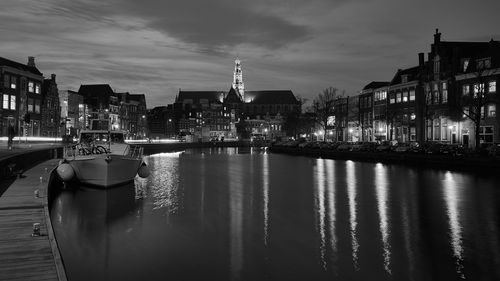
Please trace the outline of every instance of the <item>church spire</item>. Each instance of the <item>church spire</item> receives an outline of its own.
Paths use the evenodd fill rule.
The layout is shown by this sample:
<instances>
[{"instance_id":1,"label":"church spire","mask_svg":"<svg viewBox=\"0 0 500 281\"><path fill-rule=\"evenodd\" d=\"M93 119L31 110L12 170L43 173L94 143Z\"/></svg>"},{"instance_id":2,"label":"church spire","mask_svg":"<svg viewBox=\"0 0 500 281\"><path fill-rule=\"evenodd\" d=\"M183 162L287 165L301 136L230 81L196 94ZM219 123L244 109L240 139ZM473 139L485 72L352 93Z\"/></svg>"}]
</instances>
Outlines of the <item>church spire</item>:
<instances>
[{"instance_id":1,"label":"church spire","mask_svg":"<svg viewBox=\"0 0 500 281\"><path fill-rule=\"evenodd\" d=\"M233 80L232 87L239 92L240 97L243 101L244 99L244 86L242 74L241 65L241 61L237 58L236 57L235 64L235 69L233 75Z\"/></svg>"}]
</instances>

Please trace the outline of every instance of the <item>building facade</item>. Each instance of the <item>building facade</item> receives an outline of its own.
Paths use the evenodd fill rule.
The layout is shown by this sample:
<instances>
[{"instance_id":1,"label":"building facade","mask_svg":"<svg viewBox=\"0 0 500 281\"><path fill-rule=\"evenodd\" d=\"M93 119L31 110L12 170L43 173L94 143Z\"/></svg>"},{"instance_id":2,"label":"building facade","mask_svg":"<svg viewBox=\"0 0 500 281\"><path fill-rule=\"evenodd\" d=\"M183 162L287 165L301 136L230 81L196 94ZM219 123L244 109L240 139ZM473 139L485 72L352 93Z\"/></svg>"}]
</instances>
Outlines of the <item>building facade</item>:
<instances>
[{"instance_id":1,"label":"building facade","mask_svg":"<svg viewBox=\"0 0 500 281\"><path fill-rule=\"evenodd\" d=\"M61 112L58 89L56 81L56 75L52 74L50 79L44 79L42 87L41 114L41 136L48 137L55 137L60 136L61 130L61 125L60 118Z\"/></svg>"},{"instance_id":2,"label":"building facade","mask_svg":"<svg viewBox=\"0 0 500 281\"><path fill-rule=\"evenodd\" d=\"M144 139L148 136L146 109L146 102L144 94L131 94L127 92L121 93L115 93L108 84L93 84L91 85L81 85L78 92L83 98L84 108L87 118L86 128L106 130L120 130L126 132L126 139Z\"/></svg>"},{"instance_id":3,"label":"building facade","mask_svg":"<svg viewBox=\"0 0 500 281\"><path fill-rule=\"evenodd\" d=\"M0 121L1 135L6 137L9 124L15 127L18 136L40 136L41 132L41 110L43 74L36 67L34 57L29 57L27 65L0 57L0 94L2 98L2 105L0 111Z\"/></svg>"}]
</instances>

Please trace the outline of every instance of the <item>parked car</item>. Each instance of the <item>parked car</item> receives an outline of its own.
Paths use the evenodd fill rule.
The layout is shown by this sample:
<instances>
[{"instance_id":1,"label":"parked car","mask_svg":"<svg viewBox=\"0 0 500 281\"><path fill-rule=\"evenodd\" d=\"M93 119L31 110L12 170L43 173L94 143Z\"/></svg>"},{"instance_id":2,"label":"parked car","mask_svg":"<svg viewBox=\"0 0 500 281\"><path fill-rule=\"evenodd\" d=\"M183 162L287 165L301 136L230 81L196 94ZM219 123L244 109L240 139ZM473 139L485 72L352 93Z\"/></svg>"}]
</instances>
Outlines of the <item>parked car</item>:
<instances>
[{"instance_id":1,"label":"parked car","mask_svg":"<svg viewBox=\"0 0 500 281\"><path fill-rule=\"evenodd\" d=\"M337 151L350 151L352 147L352 143L344 143L342 144L337 147Z\"/></svg>"},{"instance_id":2,"label":"parked car","mask_svg":"<svg viewBox=\"0 0 500 281\"><path fill-rule=\"evenodd\" d=\"M443 146L443 144L439 143L435 142L437 143L429 143L429 144L424 150L425 153L428 154L439 154L441 153L441 149Z\"/></svg>"},{"instance_id":3,"label":"parked car","mask_svg":"<svg viewBox=\"0 0 500 281\"><path fill-rule=\"evenodd\" d=\"M361 151L368 151L370 152L375 150L377 146L377 143L373 142L363 142L359 149Z\"/></svg>"},{"instance_id":4,"label":"parked car","mask_svg":"<svg viewBox=\"0 0 500 281\"><path fill-rule=\"evenodd\" d=\"M331 142L330 149L335 150L343 143L341 142L333 142L332 144Z\"/></svg>"},{"instance_id":5,"label":"parked car","mask_svg":"<svg viewBox=\"0 0 500 281\"><path fill-rule=\"evenodd\" d=\"M464 154L464 152L462 146L457 144L443 144L440 149L440 153L442 154L451 155L455 155L455 156Z\"/></svg>"},{"instance_id":6,"label":"parked car","mask_svg":"<svg viewBox=\"0 0 500 281\"><path fill-rule=\"evenodd\" d=\"M500 156L500 143L496 143L487 148L488 151L488 155L491 156Z\"/></svg>"},{"instance_id":7,"label":"parked car","mask_svg":"<svg viewBox=\"0 0 500 281\"><path fill-rule=\"evenodd\" d=\"M376 151L379 152L389 152L391 149L391 143L388 141L383 141L381 144L376 147Z\"/></svg>"},{"instance_id":8,"label":"parked car","mask_svg":"<svg viewBox=\"0 0 500 281\"><path fill-rule=\"evenodd\" d=\"M401 143L394 147L393 151L399 153L405 153L410 151L410 145L406 143Z\"/></svg>"},{"instance_id":9,"label":"parked car","mask_svg":"<svg viewBox=\"0 0 500 281\"><path fill-rule=\"evenodd\" d=\"M350 151L360 151L361 145L362 147L362 142L356 142L352 144Z\"/></svg>"}]
</instances>

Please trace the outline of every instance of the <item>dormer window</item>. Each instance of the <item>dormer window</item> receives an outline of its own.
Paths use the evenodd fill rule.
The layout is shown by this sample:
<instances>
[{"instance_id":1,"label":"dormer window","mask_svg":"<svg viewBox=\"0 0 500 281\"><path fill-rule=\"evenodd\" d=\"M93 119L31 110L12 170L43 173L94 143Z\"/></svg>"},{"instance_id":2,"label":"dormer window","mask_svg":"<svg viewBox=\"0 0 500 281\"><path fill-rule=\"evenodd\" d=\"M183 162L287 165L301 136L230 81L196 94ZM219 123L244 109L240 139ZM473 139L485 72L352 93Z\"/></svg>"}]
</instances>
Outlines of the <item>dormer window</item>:
<instances>
[{"instance_id":1,"label":"dormer window","mask_svg":"<svg viewBox=\"0 0 500 281\"><path fill-rule=\"evenodd\" d=\"M464 59L462 62L462 68L463 72L466 72L469 64L469 59L467 58L468 59Z\"/></svg>"},{"instance_id":2,"label":"dormer window","mask_svg":"<svg viewBox=\"0 0 500 281\"><path fill-rule=\"evenodd\" d=\"M482 58L484 59L480 59L476 60L476 66L477 70L487 69L491 68L491 59L489 58Z\"/></svg>"},{"instance_id":3,"label":"dormer window","mask_svg":"<svg viewBox=\"0 0 500 281\"><path fill-rule=\"evenodd\" d=\"M401 75L402 84L403 83L407 83L408 81L408 75L406 74L405 74Z\"/></svg>"}]
</instances>

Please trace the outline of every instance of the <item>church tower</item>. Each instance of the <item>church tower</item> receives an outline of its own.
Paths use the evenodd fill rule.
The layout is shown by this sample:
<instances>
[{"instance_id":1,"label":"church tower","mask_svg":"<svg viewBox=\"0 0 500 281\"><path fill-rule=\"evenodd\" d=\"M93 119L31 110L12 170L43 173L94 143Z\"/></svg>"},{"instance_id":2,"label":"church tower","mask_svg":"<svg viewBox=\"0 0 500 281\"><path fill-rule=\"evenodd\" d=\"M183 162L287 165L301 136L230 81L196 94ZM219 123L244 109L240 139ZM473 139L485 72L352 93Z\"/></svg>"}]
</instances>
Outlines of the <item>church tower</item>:
<instances>
[{"instance_id":1,"label":"church tower","mask_svg":"<svg viewBox=\"0 0 500 281\"><path fill-rule=\"evenodd\" d=\"M235 69L233 75L233 80L232 87L236 90L237 90L239 94L241 99L244 100L244 85L243 80L241 67L241 63L239 59L237 58L235 61Z\"/></svg>"}]
</instances>

